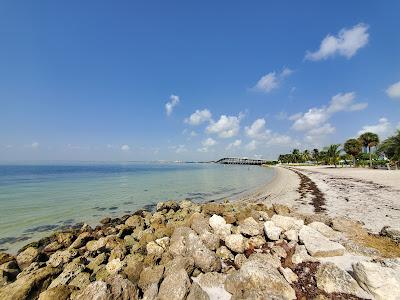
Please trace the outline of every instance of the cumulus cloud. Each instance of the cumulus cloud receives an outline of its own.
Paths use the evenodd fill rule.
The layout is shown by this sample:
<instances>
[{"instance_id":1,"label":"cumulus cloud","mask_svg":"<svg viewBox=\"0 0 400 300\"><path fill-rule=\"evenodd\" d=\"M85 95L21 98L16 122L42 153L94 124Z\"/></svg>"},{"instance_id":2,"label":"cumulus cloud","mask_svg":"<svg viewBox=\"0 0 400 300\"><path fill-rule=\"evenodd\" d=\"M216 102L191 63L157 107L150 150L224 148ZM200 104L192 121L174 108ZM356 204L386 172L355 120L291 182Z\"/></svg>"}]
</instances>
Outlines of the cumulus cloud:
<instances>
[{"instance_id":1,"label":"cumulus cloud","mask_svg":"<svg viewBox=\"0 0 400 300\"><path fill-rule=\"evenodd\" d=\"M359 136L360 135L366 132L372 132L379 135L382 138L386 137L392 133L393 129L391 124L387 118L383 117L379 119L377 124L363 126L361 130L357 132Z\"/></svg>"},{"instance_id":2,"label":"cumulus cloud","mask_svg":"<svg viewBox=\"0 0 400 300\"><path fill-rule=\"evenodd\" d=\"M257 146L257 142L254 140L250 141L247 145L246 143L245 149L248 151L252 151L256 150Z\"/></svg>"},{"instance_id":3,"label":"cumulus cloud","mask_svg":"<svg viewBox=\"0 0 400 300\"><path fill-rule=\"evenodd\" d=\"M129 151L130 150L130 146L125 144L121 146L121 150L124 151Z\"/></svg>"},{"instance_id":4,"label":"cumulus cloud","mask_svg":"<svg viewBox=\"0 0 400 300\"><path fill-rule=\"evenodd\" d=\"M202 109L204 110L197 110L187 118L183 121L186 123L195 126L202 124L202 123L210 121L212 116L211 112L207 109Z\"/></svg>"},{"instance_id":5,"label":"cumulus cloud","mask_svg":"<svg viewBox=\"0 0 400 300\"><path fill-rule=\"evenodd\" d=\"M175 95L172 94L169 99L169 100L165 105L166 112L167 116L170 116L172 113L175 106L178 105L178 104L180 100L179 96Z\"/></svg>"},{"instance_id":6,"label":"cumulus cloud","mask_svg":"<svg viewBox=\"0 0 400 300\"><path fill-rule=\"evenodd\" d=\"M245 126L245 131L246 135L255 141L263 141L268 145L272 145L287 144L291 142L291 138L289 136L276 133L272 132L271 130L266 128L266 122L264 118L259 118L261 119L257 119L249 126Z\"/></svg>"},{"instance_id":7,"label":"cumulus cloud","mask_svg":"<svg viewBox=\"0 0 400 300\"><path fill-rule=\"evenodd\" d=\"M342 111L354 111L361 110L366 108L368 104L366 103L354 103L355 95L354 91L347 93L340 93L332 97L330 102L328 106L318 107L314 108L310 108L307 112L303 113L299 113L290 117L294 122L291 128L298 131L304 131L311 130L315 128L323 125L333 114Z\"/></svg>"},{"instance_id":8,"label":"cumulus cloud","mask_svg":"<svg viewBox=\"0 0 400 300\"><path fill-rule=\"evenodd\" d=\"M305 137L306 141L311 142L309 143L315 144L321 142L321 138L322 139L326 136L335 132L337 130L331 124L327 123L321 126L308 131Z\"/></svg>"},{"instance_id":9,"label":"cumulus cloud","mask_svg":"<svg viewBox=\"0 0 400 300\"><path fill-rule=\"evenodd\" d=\"M360 23L349 29L344 28L340 30L337 36L333 36L328 34L321 42L319 50L312 52L307 51L305 59L315 61L324 60L330 57L337 55L341 55L349 59L356 54L358 50L367 45L369 38L368 25Z\"/></svg>"},{"instance_id":10,"label":"cumulus cloud","mask_svg":"<svg viewBox=\"0 0 400 300\"><path fill-rule=\"evenodd\" d=\"M228 145L226 148L226 150L229 150L233 148L237 148L240 147L240 146L242 142L240 139L238 139L233 142L229 144Z\"/></svg>"},{"instance_id":11,"label":"cumulus cloud","mask_svg":"<svg viewBox=\"0 0 400 300\"><path fill-rule=\"evenodd\" d=\"M389 86L386 90L387 95L391 98L400 98L400 81L397 82Z\"/></svg>"},{"instance_id":12,"label":"cumulus cloud","mask_svg":"<svg viewBox=\"0 0 400 300\"><path fill-rule=\"evenodd\" d=\"M265 93L269 93L270 92L274 89L278 88L284 78L292 74L293 72L294 71L288 68L284 68L280 73L278 73L274 71L267 74L261 77L254 87L252 89L256 91L260 91Z\"/></svg>"},{"instance_id":13,"label":"cumulus cloud","mask_svg":"<svg viewBox=\"0 0 400 300\"><path fill-rule=\"evenodd\" d=\"M37 142L33 142L31 145L32 148L35 149L39 148L40 144Z\"/></svg>"},{"instance_id":14,"label":"cumulus cloud","mask_svg":"<svg viewBox=\"0 0 400 300\"><path fill-rule=\"evenodd\" d=\"M239 116L231 116L221 115L219 120L215 122L215 121L211 120L209 125L207 126L206 130L207 132L212 134L216 134L221 138L228 138L233 137L237 135L240 129L240 123L242 116L240 113Z\"/></svg>"},{"instance_id":15,"label":"cumulus cloud","mask_svg":"<svg viewBox=\"0 0 400 300\"><path fill-rule=\"evenodd\" d=\"M211 138L208 138L202 141L202 145L205 147L210 147L216 145L216 141L215 140Z\"/></svg>"}]
</instances>

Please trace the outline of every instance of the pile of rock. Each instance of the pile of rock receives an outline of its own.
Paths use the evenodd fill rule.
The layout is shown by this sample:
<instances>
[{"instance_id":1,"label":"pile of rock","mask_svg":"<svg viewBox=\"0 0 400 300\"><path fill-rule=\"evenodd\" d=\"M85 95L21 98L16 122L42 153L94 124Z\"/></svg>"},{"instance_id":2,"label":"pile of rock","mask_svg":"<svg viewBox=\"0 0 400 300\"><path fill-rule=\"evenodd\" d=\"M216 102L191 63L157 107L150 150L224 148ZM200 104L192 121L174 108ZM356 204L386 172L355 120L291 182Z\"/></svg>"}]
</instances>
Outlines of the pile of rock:
<instances>
[{"instance_id":1,"label":"pile of rock","mask_svg":"<svg viewBox=\"0 0 400 300\"><path fill-rule=\"evenodd\" d=\"M116 219L107 218L101 221L102 225L93 229L85 224L81 229L62 232L24 247L17 256L0 253L0 299L79 299L261 299L373 299L400 299L400 258L384 259L377 253L361 246L348 248L349 242L342 232L332 229L341 220L333 220L319 215L305 216L292 212L286 207L278 205L269 208L263 204L219 203L196 204L189 201L175 202L158 203L156 212L141 211Z\"/></svg>"}]
</instances>

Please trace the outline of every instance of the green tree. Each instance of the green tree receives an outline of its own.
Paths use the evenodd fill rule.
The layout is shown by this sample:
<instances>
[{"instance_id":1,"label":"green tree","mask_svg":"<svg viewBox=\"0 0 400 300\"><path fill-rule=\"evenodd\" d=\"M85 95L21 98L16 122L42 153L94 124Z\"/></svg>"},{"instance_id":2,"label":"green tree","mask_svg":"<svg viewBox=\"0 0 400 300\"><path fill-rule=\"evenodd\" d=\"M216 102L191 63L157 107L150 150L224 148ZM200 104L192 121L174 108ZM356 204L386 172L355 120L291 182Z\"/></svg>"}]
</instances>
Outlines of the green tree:
<instances>
[{"instance_id":1,"label":"green tree","mask_svg":"<svg viewBox=\"0 0 400 300\"><path fill-rule=\"evenodd\" d=\"M307 150L307 149L303 151L302 157L303 161L308 161L312 158L311 157L309 150Z\"/></svg>"},{"instance_id":2,"label":"green tree","mask_svg":"<svg viewBox=\"0 0 400 300\"><path fill-rule=\"evenodd\" d=\"M339 148L340 144L331 144L327 149L327 156L330 164L333 164L336 168L340 157L340 153L341 151Z\"/></svg>"},{"instance_id":3,"label":"green tree","mask_svg":"<svg viewBox=\"0 0 400 300\"><path fill-rule=\"evenodd\" d=\"M312 157L315 161L318 165L319 158L320 160L320 155L319 150L315 148L316 149L313 149L312 153Z\"/></svg>"},{"instance_id":4,"label":"green tree","mask_svg":"<svg viewBox=\"0 0 400 300\"><path fill-rule=\"evenodd\" d=\"M372 163L371 148L377 146L379 143L379 138L377 134L370 132L366 132L362 134L361 134L359 138L359 140L366 149L368 149L369 157L369 161L370 167L372 167Z\"/></svg>"},{"instance_id":5,"label":"green tree","mask_svg":"<svg viewBox=\"0 0 400 300\"><path fill-rule=\"evenodd\" d=\"M353 160L353 165L355 166L356 159L355 158L362 150L362 146L361 142L357 139L350 139L346 141L344 145L344 151L348 154L352 156Z\"/></svg>"},{"instance_id":6,"label":"green tree","mask_svg":"<svg viewBox=\"0 0 400 300\"><path fill-rule=\"evenodd\" d=\"M400 160L400 130L397 130L397 131L396 135L390 137L384 140L380 146L378 148L378 152L380 153L384 153L389 159L397 164Z\"/></svg>"},{"instance_id":7,"label":"green tree","mask_svg":"<svg viewBox=\"0 0 400 300\"><path fill-rule=\"evenodd\" d=\"M300 161L300 150L298 149L293 149L292 154L294 162L296 163Z\"/></svg>"}]
</instances>

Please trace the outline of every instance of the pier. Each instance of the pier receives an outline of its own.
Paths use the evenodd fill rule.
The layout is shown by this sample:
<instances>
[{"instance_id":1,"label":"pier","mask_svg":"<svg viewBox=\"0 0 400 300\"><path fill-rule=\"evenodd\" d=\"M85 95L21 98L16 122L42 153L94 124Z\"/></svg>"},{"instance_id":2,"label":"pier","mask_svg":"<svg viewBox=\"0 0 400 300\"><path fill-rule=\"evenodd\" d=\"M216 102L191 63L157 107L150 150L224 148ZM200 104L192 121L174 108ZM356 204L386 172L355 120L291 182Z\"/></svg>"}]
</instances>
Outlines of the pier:
<instances>
[{"instance_id":1,"label":"pier","mask_svg":"<svg viewBox=\"0 0 400 300\"><path fill-rule=\"evenodd\" d=\"M215 162L215 163L224 164L230 164L249 165L260 165L269 163L267 162L269 161L260 159L242 158L236 158L230 157L232 158L223 158Z\"/></svg>"}]
</instances>

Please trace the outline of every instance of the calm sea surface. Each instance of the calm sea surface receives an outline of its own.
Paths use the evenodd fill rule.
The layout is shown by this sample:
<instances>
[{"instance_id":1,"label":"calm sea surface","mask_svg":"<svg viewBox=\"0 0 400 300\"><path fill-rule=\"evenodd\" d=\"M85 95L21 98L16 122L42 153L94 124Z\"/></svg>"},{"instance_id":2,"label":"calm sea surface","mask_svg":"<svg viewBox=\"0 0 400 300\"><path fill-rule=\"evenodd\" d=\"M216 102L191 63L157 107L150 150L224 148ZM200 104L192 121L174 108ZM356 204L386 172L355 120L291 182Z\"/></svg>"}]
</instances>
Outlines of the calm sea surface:
<instances>
[{"instance_id":1,"label":"calm sea surface","mask_svg":"<svg viewBox=\"0 0 400 300\"><path fill-rule=\"evenodd\" d=\"M91 225L96 225L103 216L116 217L146 207L150 207L159 201L189 199L198 202L231 198L247 192L269 181L273 175L273 169L251 166L244 166L209 164L138 163L70 163L55 165L0 165L0 249L14 252L28 242L46 235L52 231L81 222L85 222Z\"/></svg>"}]
</instances>

